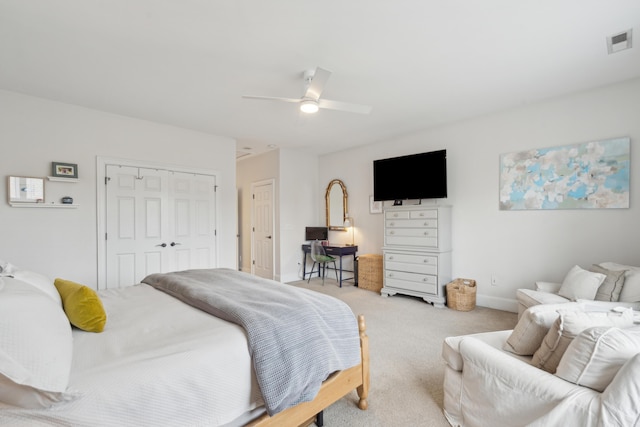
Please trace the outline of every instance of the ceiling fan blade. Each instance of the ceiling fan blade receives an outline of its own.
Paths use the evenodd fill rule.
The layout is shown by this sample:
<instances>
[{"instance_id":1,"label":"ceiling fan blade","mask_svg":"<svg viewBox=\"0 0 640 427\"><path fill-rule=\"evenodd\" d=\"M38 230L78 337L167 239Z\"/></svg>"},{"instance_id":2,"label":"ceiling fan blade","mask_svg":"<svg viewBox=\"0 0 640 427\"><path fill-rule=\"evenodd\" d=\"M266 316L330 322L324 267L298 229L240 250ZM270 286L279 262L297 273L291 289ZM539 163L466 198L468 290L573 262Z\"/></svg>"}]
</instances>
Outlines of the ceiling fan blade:
<instances>
[{"instance_id":1,"label":"ceiling fan blade","mask_svg":"<svg viewBox=\"0 0 640 427\"><path fill-rule=\"evenodd\" d=\"M323 109L328 109L363 114L369 114L372 110L371 106L347 103L343 102L324 99L319 99L319 107Z\"/></svg>"},{"instance_id":2,"label":"ceiling fan blade","mask_svg":"<svg viewBox=\"0 0 640 427\"><path fill-rule=\"evenodd\" d=\"M314 74L310 84L306 91L305 90L304 98L309 98L317 101L320 97L325 85L330 77L332 73L324 68L317 67Z\"/></svg>"},{"instance_id":3,"label":"ceiling fan blade","mask_svg":"<svg viewBox=\"0 0 640 427\"><path fill-rule=\"evenodd\" d=\"M263 100L280 101L284 102L297 103L301 102L301 99L285 98L277 97L263 96L259 96L243 95L242 98L251 99Z\"/></svg>"}]
</instances>

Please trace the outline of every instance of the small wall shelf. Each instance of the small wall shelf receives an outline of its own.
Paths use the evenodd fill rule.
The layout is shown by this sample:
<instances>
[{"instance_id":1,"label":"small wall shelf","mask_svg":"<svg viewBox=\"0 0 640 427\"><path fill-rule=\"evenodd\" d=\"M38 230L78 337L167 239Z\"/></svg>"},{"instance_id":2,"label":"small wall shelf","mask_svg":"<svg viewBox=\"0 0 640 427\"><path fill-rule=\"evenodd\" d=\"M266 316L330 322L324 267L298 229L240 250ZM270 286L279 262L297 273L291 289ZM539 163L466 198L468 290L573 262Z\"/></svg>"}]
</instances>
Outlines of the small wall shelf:
<instances>
[{"instance_id":1,"label":"small wall shelf","mask_svg":"<svg viewBox=\"0 0 640 427\"><path fill-rule=\"evenodd\" d=\"M74 209L80 206L77 204L72 204L50 203L10 203L11 207L18 208L53 208Z\"/></svg>"},{"instance_id":2,"label":"small wall shelf","mask_svg":"<svg viewBox=\"0 0 640 427\"><path fill-rule=\"evenodd\" d=\"M69 178L59 177L47 176L47 179L50 181L63 182L71 183L75 183L79 182L79 179L77 178Z\"/></svg>"}]
</instances>

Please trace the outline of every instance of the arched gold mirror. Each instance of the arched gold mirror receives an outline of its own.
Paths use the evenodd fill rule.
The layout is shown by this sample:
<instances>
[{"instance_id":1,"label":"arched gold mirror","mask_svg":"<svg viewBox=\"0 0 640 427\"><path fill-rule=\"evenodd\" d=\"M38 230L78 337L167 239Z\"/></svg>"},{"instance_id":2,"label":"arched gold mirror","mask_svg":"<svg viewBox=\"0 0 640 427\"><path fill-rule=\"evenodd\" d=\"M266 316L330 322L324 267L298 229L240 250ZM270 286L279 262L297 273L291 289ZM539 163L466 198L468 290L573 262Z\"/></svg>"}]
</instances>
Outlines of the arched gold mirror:
<instances>
[{"instance_id":1,"label":"arched gold mirror","mask_svg":"<svg viewBox=\"0 0 640 427\"><path fill-rule=\"evenodd\" d=\"M347 207L348 197L346 187L342 181L338 179L334 179L328 185L325 196L326 202L326 209L327 227L331 230L345 230L344 223L345 218L348 211Z\"/></svg>"}]
</instances>

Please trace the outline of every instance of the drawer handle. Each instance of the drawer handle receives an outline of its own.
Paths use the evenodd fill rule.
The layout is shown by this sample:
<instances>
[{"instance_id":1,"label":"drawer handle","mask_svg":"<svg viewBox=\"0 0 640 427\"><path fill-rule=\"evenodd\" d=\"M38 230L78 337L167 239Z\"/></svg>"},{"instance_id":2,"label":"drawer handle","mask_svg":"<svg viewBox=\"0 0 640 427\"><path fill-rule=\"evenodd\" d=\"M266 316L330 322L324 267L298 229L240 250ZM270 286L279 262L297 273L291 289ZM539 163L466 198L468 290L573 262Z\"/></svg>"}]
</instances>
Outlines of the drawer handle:
<instances>
[{"instance_id":1,"label":"drawer handle","mask_svg":"<svg viewBox=\"0 0 640 427\"><path fill-rule=\"evenodd\" d=\"M398 214L397 213L392 216L397 218L398 216Z\"/></svg>"},{"instance_id":2,"label":"drawer handle","mask_svg":"<svg viewBox=\"0 0 640 427\"><path fill-rule=\"evenodd\" d=\"M390 276L390 278L394 276L393 273L389 273L388 276L389 278Z\"/></svg>"},{"instance_id":3,"label":"drawer handle","mask_svg":"<svg viewBox=\"0 0 640 427\"><path fill-rule=\"evenodd\" d=\"M424 259L423 262L425 263L429 263L429 260L428 259Z\"/></svg>"},{"instance_id":4,"label":"drawer handle","mask_svg":"<svg viewBox=\"0 0 640 427\"><path fill-rule=\"evenodd\" d=\"M389 256L388 258L389 260L393 260L395 258L393 256Z\"/></svg>"},{"instance_id":5,"label":"drawer handle","mask_svg":"<svg viewBox=\"0 0 640 427\"><path fill-rule=\"evenodd\" d=\"M396 233L394 231L390 231L391 236L392 235Z\"/></svg>"},{"instance_id":6,"label":"drawer handle","mask_svg":"<svg viewBox=\"0 0 640 427\"><path fill-rule=\"evenodd\" d=\"M427 282L428 281L427 278L423 278L423 282Z\"/></svg>"},{"instance_id":7,"label":"drawer handle","mask_svg":"<svg viewBox=\"0 0 640 427\"><path fill-rule=\"evenodd\" d=\"M423 225L426 226L430 225L429 224L428 221L425 221Z\"/></svg>"},{"instance_id":8,"label":"drawer handle","mask_svg":"<svg viewBox=\"0 0 640 427\"><path fill-rule=\"evenodd\" d=\"M429 234L429 233L425 231L424 234L426 236L430 235Z\"/></svg>"},{"instance_id":9,"label":"drawer handle","mask_svg":"<svg viewBox=\"0 0 640 427\"><path fill-rule=\"evenodd\" d=\"M424 217L424 213L422 213L418 214L422 217Z\"/></svg>"},{"instance_id":10,"label":"drawer handle","mask_svg":"<svg viewBox=\"0 0 640 427\"><path fill-rule=\"evenodd\" d=\"M388 225L393 226L396 224L394 222L389 222L391 223Z\"/></svg>"}]
</instances>

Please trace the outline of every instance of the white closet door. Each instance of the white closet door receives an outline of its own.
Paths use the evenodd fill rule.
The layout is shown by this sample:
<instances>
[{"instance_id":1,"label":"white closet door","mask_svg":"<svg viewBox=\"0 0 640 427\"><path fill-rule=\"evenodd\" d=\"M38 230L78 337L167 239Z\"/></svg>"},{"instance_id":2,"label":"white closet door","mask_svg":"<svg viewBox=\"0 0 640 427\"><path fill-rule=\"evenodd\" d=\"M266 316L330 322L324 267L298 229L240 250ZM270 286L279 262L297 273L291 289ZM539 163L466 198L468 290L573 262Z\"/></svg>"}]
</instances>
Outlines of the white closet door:
<instances>
[{"instance_id":1,"label":"white closet door","mask_svg":"<svg viewBox=\"0 0 640 427\"><path fill-rule=\"evenodd\" d=\"M130 286L139 283L146 275L156 272L167 271L170 267L170 261L168 247L169 232L168 221L168 171L122 166L107 165L106 214L106 260L107 264L106 277L107 288Z\"/></svg>"},{"instance_id":2,"label":"white closet door","mask_svg":"<svg viewBox=\"0 0 640 427\"><path fill-rule=\"evenodd\" d=\"M172 270L178 270L215 267L216 254L215 203L215 176L176 172L169 172L169 179L169 231L171 238L169 245L170 263Z\"/></svg>"}]
</instances>

